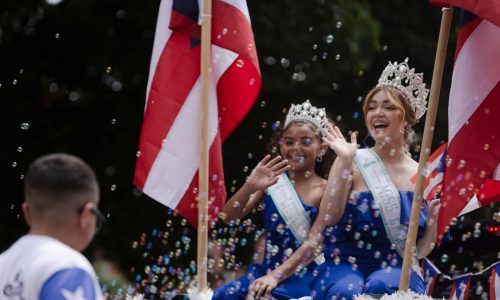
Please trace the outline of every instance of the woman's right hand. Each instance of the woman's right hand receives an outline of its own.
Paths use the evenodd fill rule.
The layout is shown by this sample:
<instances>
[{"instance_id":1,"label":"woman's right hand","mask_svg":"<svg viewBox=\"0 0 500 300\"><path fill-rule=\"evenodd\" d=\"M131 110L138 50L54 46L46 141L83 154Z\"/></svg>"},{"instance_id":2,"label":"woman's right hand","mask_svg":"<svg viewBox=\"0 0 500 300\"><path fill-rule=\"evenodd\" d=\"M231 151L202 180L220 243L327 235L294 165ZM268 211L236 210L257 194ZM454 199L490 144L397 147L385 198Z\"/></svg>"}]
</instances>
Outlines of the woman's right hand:
<instances>
[{"instance_id":1,"label":"woman's right hand","mask_svg":"<svg viewBox=\"0 0 500 300\"><path fill-rule=\"evenodd\" d=\"M255 190L263 190L277 183L279 175L287 171L290 167L287 160L283 160L281 156L277 156L272 159L270 155L266 155L257 165L251 173L247 179L247 183Z\"/></svg>"},{"instance_id":2,"label":"woman's right hand","mask_svg":"<svg viewBox=\"0 0 500 300\"><path fill-rule=\"evenodd\" d=\"M352 142L348 143L337 126L333 126L329 123L326 130L324 131L325 133L324 137L322 138L325 143L335 152L338 157L345 158L352 158L355 156L357 148L357 140L355 131L351 135L351 141Z\"/></svg>"}]
</instances>

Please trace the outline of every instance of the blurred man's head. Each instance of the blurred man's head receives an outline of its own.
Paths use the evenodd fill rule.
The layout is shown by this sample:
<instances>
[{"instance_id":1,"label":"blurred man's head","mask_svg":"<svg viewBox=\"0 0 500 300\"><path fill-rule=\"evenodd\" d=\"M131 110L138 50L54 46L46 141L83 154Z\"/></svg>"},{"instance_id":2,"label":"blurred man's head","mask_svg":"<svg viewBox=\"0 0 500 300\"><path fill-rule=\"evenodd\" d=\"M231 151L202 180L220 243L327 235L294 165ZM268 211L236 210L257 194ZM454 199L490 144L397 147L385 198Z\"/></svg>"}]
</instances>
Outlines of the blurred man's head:
<instances>
[{"instance_id":1,"label":"blurred man's head","mask_svg":"<svg viewBox=\"0 0 500 300\"><path fill-rule=\"evenodd\" d=\"M31 228L31 233L52 235L80 251L84 249L92 239L96 225L98 216L96 210L99 199L99 188L95 174L89 166L82 160L72 155L62 154L51 154L38 158L29 166L24 183L25 202L23 206L26 219Z\"/></svg>"}]
</instances>

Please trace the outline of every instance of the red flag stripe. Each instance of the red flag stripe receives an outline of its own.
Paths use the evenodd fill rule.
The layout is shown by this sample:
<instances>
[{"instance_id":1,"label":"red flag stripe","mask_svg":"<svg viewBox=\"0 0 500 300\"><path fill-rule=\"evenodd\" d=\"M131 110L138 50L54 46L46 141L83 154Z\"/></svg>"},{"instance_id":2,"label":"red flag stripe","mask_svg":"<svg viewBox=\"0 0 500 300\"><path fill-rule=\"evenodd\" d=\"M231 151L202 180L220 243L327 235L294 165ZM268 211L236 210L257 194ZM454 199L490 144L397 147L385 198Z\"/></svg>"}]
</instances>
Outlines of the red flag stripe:
<instances>
[{"instance_id":1,"label":"red flag stripe","mask_svg":"<svg viewBox=\"0 0 500 300\"><path fill-rule=\"evenodd\" d=\"M457 38L457 44L455 52L454 61L456 61L462 47L469 37L474 31L478 25L482 22L482 18L474 18L474 19L465 24L460 30L460 31Z\"/></svg>"},{"instance_id":2,"label":"red flag stripe","mask_svg":"<svg viewBox=\"0 0 500 300\"><path fill-rule=\"evenodd\" d=\"M486 19L500 27L500 5L498 5L498 0L431 0L431 3L441 5L450 5L459 7L468 11L484 19Z\"/></svg>"}]
</instances>

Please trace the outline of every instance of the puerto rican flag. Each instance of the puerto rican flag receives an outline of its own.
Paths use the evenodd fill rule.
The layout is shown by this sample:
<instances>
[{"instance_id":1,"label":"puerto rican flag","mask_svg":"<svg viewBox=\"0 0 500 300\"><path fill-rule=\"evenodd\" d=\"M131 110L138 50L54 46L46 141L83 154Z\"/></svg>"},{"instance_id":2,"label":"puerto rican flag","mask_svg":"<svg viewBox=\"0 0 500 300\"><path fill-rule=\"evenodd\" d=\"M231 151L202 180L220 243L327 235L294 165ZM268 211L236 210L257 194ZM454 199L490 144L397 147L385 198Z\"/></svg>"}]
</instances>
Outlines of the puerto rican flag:
<instances>
[{"instance_id":1,"label":"puerto rican flag","mask_svg":"<svg viewBox=\"0 0 500 300\"><path fill-rule=\"evenodd\" d=\"M500 299L500 262L499 262L492 266L492 269L490 279L490 300L496 300Z\"/></svg>"},{"instance_id":2,"label":"puerto rican flag","mask_svg":"<svg viewBox=\"0 0 500 300\"><path fill-rule=\"evenodd\" d=\"M458 277L453 280L453 284L449 300L467 300L468 298L468 293L470 284L471 274L467 274L462 276Z\"/></svg>"},{"instance_id":3,"label":"puerto rican flag","mask_svg":"<svg viewBox=\"0 0 500 300\"><path fill-rule=\"evenodd\" d=\"M426 286L425 295L431 296L437 279L441 272L429 259L425 257L422 261L422 273L424 277L424 282Z\"/></svg>"},{"instance_id":4,"label":"puerto rican flag","mask_svg":"<svg viewBox=\"0 0 500 300\"><path fill-rule=\"evenodd\" d=\"M500 161L500 128L498 121L500 114L500 46L500 7L497 0L483 0L479 1L459 0L439 0L435 2L457 6L469 10L461 12L461 29L458 37L449 103L448 116L449 122L448 145L445 174L438 223L438 242L440 242L452 218L457 217L473 196L478 193L481 185L488 179L493 178L493 173Z\"/></svg>"},{"instance_id":5,"label":"puerto rican flag","mask_svg":"<svg viewBox=\"0 0 500 300\"><path fill-rule=\"evenodd\" d=\"M201 9L197 0L162 0L160 5L147 88L147 95L134 179L134 184L147 195L170 208L175 209L193 225L197 227L198 213L196 201L198 181L200 130L200 100L201 96L200 67L200 46L201 28L198 23ZM209 196L209 215L214 218L224 203L226 195L223 172L221 148L222 143L250 110L260 89L261 79L254 39L246 1L240 0L213 0L212 11L211 83L209 101Z\"/></svg>"},{"instance_id":6,"label":"puerto rican flag","mask_svg":"<svg viewBox=\"0 0 500 300\"><path fill-rule=\"evenodd\" d=\"M426 179L424 186L423 198L428 202L437 196L441 192L445 166L445 161L447 144L445 143L438 148L435 152L430 155L429 160L424 170ZM411 178L411 182L415 184L417 177L417 173Z\"/></svg>"}]
</instances>

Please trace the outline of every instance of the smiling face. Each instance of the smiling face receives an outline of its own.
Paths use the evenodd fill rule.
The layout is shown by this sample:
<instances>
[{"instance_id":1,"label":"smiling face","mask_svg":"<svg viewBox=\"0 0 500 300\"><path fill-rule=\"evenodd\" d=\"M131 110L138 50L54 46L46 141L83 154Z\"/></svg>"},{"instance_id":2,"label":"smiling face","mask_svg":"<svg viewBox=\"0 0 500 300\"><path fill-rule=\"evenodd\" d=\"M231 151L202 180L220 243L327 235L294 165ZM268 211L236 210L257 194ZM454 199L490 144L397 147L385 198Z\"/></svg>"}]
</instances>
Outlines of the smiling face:
<instances>
[{"instance_id":1,"label":"smiling face","mask_svg":"<svg viewBox=\"0 0 500 300\"><path fill-rule=\"evenodd\" d=\"M279 145L281 154L289 163L292 171L298 172L303 171L313 171L317 157L319 156L322 149L319 137L313 126L307 123L293 123L288 126L281 137Z\"/></svg>"},{"instance_id":2,"label":"smiling face","mask_svg":"<svg viewBox=\"0 0 500 300\"><path fill-rule=\"evenodd\" d=\"M403 120L405 115L403 105L384 89L381 89L376 91L370 99L368 94L364 109L366 124L368 130L370 134L376 142L389 142L393 140L404 138L404 129L405 125Z\"/></svg>"}]
</instances>

